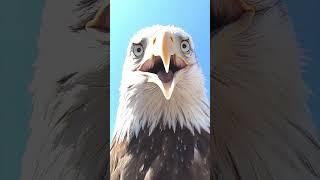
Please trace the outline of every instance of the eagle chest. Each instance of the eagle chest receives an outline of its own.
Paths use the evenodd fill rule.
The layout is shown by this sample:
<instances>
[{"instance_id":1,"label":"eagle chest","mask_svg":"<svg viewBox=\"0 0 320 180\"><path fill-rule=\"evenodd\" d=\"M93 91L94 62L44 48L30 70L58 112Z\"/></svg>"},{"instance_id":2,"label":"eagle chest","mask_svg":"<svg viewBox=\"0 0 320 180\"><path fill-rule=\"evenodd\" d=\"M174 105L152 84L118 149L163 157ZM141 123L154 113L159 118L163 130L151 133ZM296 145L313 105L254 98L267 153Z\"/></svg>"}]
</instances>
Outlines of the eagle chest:
<instances>
[{"instance_id":1,"label":"eagle chest","mask_svg":"<svg viewBox=\"0 0 320 180\"><path fill-rule=\"evenodd\" d=\"M111 170L111 180L120 179L126 180L137 179L148 180L177 179L209 179L209 165L207 164L209 151L209 134L204 133L200 134L197 133L193 135L189 130L177 128L175 132L171 129L161 130L160 128L156 128L149 136L149 130L142 130L137 137L132 138L129 143L126 143L122 157L117 160L118 165ZM116 153L116 150L111 152L112 153ZM117 173L116 177L113 172Z\"/></svg>"}]
</instances>

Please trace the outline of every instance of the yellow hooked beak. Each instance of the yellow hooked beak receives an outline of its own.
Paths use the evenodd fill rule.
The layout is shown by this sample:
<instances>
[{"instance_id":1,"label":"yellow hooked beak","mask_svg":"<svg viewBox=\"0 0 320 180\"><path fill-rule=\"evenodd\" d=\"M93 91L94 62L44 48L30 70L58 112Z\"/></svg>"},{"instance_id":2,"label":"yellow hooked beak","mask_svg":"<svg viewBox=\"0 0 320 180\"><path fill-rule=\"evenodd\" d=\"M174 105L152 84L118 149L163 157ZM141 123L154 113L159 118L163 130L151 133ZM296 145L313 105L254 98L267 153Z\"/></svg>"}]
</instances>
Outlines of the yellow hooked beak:
<instances>
[{"instance_id":1,"label":"yellow hooked beak","mask_svg":"<svg viewBox=\"0 0 320 180\"><path fill-rule=\"evenodd\" d=\"M154 37L150 39L151 48L146 52L145 56L145 60L139 68L139 70L148 73L148 82L152 82L158 85L162 91L164 97L168 100L170 99L173 93L174 88L181 75L181 74L175 72L186 67L188 65L186 60L180 56L175 47L175 42L172 33L167 31L162 31L157 33ZM164 67L164 71L159 71L153 72L156 70L152 69L157 66L160 62ZM169 68L171 64L173 67Z\"/></svg>"},{"instance_id":2,"label":"yellow hooked beak","mask_svg":"<svg viewBox=\"0 0 320 180\"><path fill-rule=\"evenodd\" d=\"M153 41L155 49L154 50L154 55L156 56L160 56L162 60L165 70L168 74L169 71L171 55L174 55L173 46L173 38L171 34L171 33L164 31L166 32L159 33L158 35Z\"/></svg>"}]
</instances>

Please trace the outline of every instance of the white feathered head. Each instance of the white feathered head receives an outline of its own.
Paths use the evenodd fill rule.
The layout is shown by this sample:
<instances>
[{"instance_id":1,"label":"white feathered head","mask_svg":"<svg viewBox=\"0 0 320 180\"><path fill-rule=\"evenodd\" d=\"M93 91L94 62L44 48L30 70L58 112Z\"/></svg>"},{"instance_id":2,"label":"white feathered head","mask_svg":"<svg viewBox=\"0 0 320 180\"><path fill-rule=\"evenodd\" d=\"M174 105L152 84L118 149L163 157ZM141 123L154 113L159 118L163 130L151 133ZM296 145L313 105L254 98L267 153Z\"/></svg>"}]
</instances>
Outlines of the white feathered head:
<instances>
[{"instance_id":1,"label":"white feathered head","mask_svg":"<svg viewBox=\"0 0 320 180\"><path fill-rule=\"evenodd\" d=\"M128 45L127 54L124 64L120 90L121 92L120 103L117 116L116 136L122 139L126 136L130 138L133 134L137 135L140 129L148 127L150 134L156 126L160 124L165 128L166 126L175 129L179 122L181 128L185 127L194 132L195 129L200 132L202 128L209 132L209 107L205 93L204 78L200 67L196 59L195 48L191 36L181 29L173 26L164 26L156 25L141 30L132 38Z\"/></svg>"}]
</instances>

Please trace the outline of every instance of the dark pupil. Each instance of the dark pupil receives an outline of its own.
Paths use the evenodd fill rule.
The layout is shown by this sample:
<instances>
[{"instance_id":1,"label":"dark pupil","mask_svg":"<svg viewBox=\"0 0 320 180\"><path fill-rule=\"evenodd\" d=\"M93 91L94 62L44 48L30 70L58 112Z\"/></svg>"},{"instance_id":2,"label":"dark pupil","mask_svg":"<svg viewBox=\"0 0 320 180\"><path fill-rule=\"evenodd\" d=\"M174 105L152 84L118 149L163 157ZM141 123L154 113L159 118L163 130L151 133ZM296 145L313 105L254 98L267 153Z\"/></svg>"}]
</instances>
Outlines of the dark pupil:
<instances>
[{"instance_id":1,"label":"dark pupil","mask_svg":"<svg viewBox=\"0 0 320 180\"><path fill-rule=\"evenodd\" d=\"M137 48L137 52L141 52L141 48Z\"/></svg>"},{"instance_id":2,"label":"dark pupil","mask_svg":"<svg viewBox=\"0 0 320 180\"><path fill-rule=\"evenodd\" d=\"M187 47L186 44L183 44L182 47L185 48Z\"/></svg>"}]
</instances>

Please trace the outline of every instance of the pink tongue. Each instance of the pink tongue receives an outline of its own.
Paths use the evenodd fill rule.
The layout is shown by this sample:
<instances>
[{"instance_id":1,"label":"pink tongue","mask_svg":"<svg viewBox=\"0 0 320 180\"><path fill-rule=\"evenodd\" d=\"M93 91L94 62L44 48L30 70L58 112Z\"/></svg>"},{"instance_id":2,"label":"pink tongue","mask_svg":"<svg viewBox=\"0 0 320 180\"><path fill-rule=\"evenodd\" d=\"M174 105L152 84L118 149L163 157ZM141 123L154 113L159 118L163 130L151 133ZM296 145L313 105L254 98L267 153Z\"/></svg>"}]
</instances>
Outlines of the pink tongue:
<instances>
[{"instance_id":1,"label":"pink tongue","mask_svg":"<svg viewBox=\"0 0 320 180\"><path fill-rule=\"evenodd\" d=\"M171 81L173 79L173 75L174 75L172 71L170 71L167 73L164 71L159 71L157 74L159 78L163 83L167 83Z\"/></svg>"}]
</instances>

